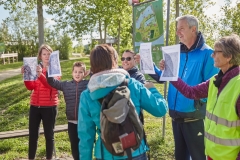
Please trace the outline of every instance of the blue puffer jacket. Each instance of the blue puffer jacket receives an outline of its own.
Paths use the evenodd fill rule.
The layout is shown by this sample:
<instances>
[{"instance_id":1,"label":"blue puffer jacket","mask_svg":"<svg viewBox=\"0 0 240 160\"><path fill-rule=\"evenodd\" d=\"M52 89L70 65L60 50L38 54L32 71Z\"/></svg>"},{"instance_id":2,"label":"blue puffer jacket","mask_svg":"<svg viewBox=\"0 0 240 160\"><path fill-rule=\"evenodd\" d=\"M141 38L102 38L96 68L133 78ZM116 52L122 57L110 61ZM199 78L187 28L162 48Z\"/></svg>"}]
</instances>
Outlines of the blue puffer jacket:
<instances>
[{"instance_id":1,"label":"blue puffer jacket","mask_svg":"<svg viewBox=\"0 0 240 160\"><path fill-rule=\"evenodd\" d=\"M134 79L129 77L129 74L125 70L121 69L111 69L113 70L104 71L93 75L90 80L87 89L81 94L80 99L78 126L78 136L80 139L79 147L80 155L80 159L85 160L92 160L92 153L97 132L97 139L94 150L94 154L96 158L103 159L124 159L128 157L124 156L120 157L111 155L106 149L103 144L101 145L100 132L99 134L100 126L100 118L101 106L98 100L99 99L105 96L123 82L127 77L128 81L128 87L130 91L131 100L132 100L136 108L137 113L139 114L141 108L145 110L154 116L159 117L164 116L167 112L168 108L166 102L160 93L154 88L147 89L139 82ZM139 148L133 152L132 156L135 157L146 152L148 148L143 139ZM103 156L101 153L101 148L103 152Z\"/></svg>"},{"instance_id":2,"label":"blue puffer jacket","mask_svg":"<svg viewBox=\"0 0 240 160\"><path fill-rule=\"evenodd\" d=\"M219 70L214 67L214 62L212 57L211 59L211 55L213 51L205 42L201 32L199 32L196 41L193 46L189 49L183 44L181 43L180 65L179 72L179 77L190 86L193 86L205 81L212 77L213 75L217 74ZM169 113L172 118L186 118L203 119L205 115L206 99L202 100L193 100L187 98L183 95L170 83L168 91L168 97ZM156 75L151 77L155 79L155 80L159 82L159 78L162 72L154 65Z\"/></svg>"}]
</instances>

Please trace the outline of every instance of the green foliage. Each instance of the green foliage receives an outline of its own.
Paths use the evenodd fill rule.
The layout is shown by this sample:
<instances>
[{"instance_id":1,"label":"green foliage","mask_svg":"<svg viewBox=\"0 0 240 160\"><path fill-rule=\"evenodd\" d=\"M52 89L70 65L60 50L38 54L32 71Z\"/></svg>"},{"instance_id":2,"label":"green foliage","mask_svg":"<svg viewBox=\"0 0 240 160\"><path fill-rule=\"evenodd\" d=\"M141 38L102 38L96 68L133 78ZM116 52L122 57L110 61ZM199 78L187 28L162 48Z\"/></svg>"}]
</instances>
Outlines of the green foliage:
<instances>
[{"instance_id":1,"label":"green foliage","mask_svg":"<svg viewBox=\"0 0 240 160\"><path fill-rule=\"evenodd\" d=\"M60 44L57 48L58 49L60 53L60 57L59 58L63 60L65 60L69 59L69 55L71 55L72 51L72 42L70 37L66 34L65 34L61 37Z\"/></svg>"},{"instance_id":2,"label":"green foliage","mask_svg":"<svg viewBox=\"0 0 240 160\"><path fill-rule=\"evenodd\" d=\"M83 53L84 49L84 47L82 43L82 39L80 39L82 38L78 39L78 41L77 45L74 46L73 51L75 53Z\"/></svg>"},{"instance_id":3,"label":"green foliage","mask_svg":"<svg viewBox=\"0 0 240 160\"><path fill-rule=\"evenodd\" d=\"M214 5L214 3L210 0L205 0L204 2L201 0L184 0L179 2L179 15L185 15L189 14L193 15L197 17L199 21L199 32L200 30L203 34L205 39L209 45L213 47L212 45L216 39L215 37L215 33L216 29L215 28L216 22L211 18L207 16L204 11L208 8ZM169 24L170 22L169 37L169 45L171 45L175 44L176 34L176 1L172 1L174 2L169 5L171 5L170 10L170 19ZM165 23L167 22L165 21L164 21Z\"/></svg>"},{"instance_id":4,"label":"green foliage","mask_svg":"<svg viewBox=\"0 0 240 160\"><path fill-rule=\"evenodd\" d=\"M223 15L218 17L216 15L216 18L220 18L219 23L217 27L218 30L220 35L222 36L226 36L232 34L230 33L235 33L239 35L240 33L240 27L239 29L240 23L240 3L236 1L234 5L231 6L230 4L231 2L230 0L226 0L225 3L225 4L221 9L221 10L224 14Z\"/></svg>"},{"instance_id":5,"label":"green foliage","mask_svg":"<svg viewBox=\"0 0 240 160\"><path fill-rule=\"evenodd\" d=\"M13 52L18 53L18 58L20 61L24 57L28 57L36 55L37 51L37 20L34 15L34 12L26 12L24 9L18 8L14 12L10 14L10 17L6 18L1 25L0 30L0 36L3 40L6 45L6 51L4 52L8 52L12 53ZM11 33L8 31L11 30Z\"/></svg>"},{"instance_id":6,"label":"green foliage","mask_svg":"<svg viewBox=\"0 0 240 160\"><path fill-rule=\"evenodd\" d=\"M84 34L89 34L93 32L98 33L100 37L105 43L106 37L110 36L116 38L120 32L120 36L121 42L120 40L121 47L125 47L132 48L131 27L132 23L131 16L131 6L128 5L126 0L111 0L113 1L105 0L95 0L81 1L83 3L79 3L79 1L70 0L68 1L64 1L58 2L52 1L48 11L47 12L51 14L55 14L59 15L54 19L57 23L56 27L62 28L66 28L68 26L67 32L71 34L75 37L80 37ZM72 9L64 9L66 5ZM92 47L96 44L92 44Z\"/></svg>"}]
</instances>

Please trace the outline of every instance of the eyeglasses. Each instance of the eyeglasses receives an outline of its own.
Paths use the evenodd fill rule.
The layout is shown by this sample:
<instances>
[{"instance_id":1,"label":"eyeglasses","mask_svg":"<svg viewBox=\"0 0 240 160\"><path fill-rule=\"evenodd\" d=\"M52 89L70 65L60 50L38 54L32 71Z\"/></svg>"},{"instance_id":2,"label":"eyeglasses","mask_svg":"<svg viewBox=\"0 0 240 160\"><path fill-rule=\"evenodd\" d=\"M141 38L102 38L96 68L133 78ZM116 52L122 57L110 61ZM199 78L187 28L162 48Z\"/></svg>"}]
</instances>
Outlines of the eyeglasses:
<instances>
[{"instance_id":1,"label":"eyeglasses","mask_svg":"<svg viewBox=\"0 0 240 160\"><path fill-rule=\"evenodd\" d=\"M217 52L222 52L224 51L220 51L214 50L213 53L213 55L216 55Z\"/></svg>"},{"instance_id":2,"label":"eyeglasses","mask_svg":"<svg viewBox=\"0 0 240 160\"><path fill-rule=\"evenodd\" d=\"M131 61L132 58L130 57L125 57L127 58L123 57L122 56L121 61L127 60L125 61Z\"/></svg>"}]
</instances>

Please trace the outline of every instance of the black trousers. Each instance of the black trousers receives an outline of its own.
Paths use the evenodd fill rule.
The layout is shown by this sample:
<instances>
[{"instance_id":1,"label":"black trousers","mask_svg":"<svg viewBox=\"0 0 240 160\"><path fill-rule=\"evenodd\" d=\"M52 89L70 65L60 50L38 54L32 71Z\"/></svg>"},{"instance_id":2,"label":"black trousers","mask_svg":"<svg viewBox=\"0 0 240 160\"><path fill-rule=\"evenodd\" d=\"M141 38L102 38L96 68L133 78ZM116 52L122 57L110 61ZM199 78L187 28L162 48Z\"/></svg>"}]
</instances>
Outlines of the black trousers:
<instances>
[{"instance_id":1,"label":"black trousers","mask_svg":"<svg viewBox=\"0 0 240 160\"><path fill-rule=\"evenodd\" d=\"M79 146L78 148L79 143L80 139L79 141L77 127L79 125L72 123L68 122L68 132L71 145L71 149L72 155L74 159L75 160L79 160Z\"/></svg>"},{"instance_id":2,"label":"black trousers","mask_svg":"<svg viewBox=\"0 0 240 160\"><path fill-rule=\"evenodd\" d=\"M190 160L190 155L192 160L206 160L204 142L204 123L202 119L200 120L189 122L180 122L172 121L172 125L174 138L175 144L175 159L178 160Z\"/></svg>"},{"instance_id":3,"label":"black trousers","mask_svg":"<svg viewBox=\"0 0 240 160\"><path fill-rule=\"evenodd\" d=\"M57 112L57 108L56 106L50 107L36 107L32 106L30 107L29 116L29 147L28 158L30 159L34 159L36 154L38 140L39 134L39 130L41 121L42 121L44 130L44 134L46 143L46 159L52 159L54 144L54 129L56 116Z\"/></svg>"}]
</instances>

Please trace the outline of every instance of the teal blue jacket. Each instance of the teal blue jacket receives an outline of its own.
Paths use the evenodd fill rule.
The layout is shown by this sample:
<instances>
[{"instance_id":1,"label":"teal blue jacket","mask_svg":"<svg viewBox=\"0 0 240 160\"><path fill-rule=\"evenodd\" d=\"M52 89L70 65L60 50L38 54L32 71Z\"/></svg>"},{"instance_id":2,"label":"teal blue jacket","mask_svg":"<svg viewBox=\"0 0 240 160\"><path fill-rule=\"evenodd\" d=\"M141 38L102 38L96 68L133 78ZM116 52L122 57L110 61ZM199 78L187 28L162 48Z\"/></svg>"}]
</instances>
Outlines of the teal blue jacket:
<instances>
[{"instance_id":1,"label":"teal blue jacket","mask_svg":"<svg viewBox=\"0 0 240 160\"><path fill-rule=\"evenodd\" d=\"M94 147L94 154L96 158L103 159L124 159L127 157L114 156L108 152L102 143L103 156L101 150L101 142L99 130L100 130L100 112L101 106L98 100L99 99L107 95L111 91L121 84L126 77L129 81L128 82L128 87L131 93L131 98L136 108L137 113L139 114L141 108L145 110L154 116L158 117L162 117L167 113L168 109L167 104L165 100L162 95L158 92L156 88L147 89L139 82L134 79L129 77L128 73L122 69L113 69L113 70L101 72L100 74L94 74L89 81L88 88L81 94L80 99L78 126L78 135L80 140L79 147L80 155L80 159L87 160L92 160L92 153ZM133 158L134 157L146 152L149 149L143 140L139 148L132 153ZM94 142L97 137L96 145Z\"/></svg>"}]
</instances>

